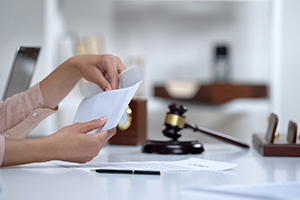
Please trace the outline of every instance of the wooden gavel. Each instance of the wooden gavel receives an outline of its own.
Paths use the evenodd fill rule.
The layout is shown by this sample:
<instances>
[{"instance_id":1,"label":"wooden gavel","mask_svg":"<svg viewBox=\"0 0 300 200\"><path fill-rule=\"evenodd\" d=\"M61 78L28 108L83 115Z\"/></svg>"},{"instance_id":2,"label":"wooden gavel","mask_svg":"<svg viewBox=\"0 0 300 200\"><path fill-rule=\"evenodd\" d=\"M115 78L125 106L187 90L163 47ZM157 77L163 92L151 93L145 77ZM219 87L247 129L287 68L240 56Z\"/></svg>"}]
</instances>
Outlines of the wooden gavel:
<instances>
[{"instance_id":1,"label":"wooden gavel","mask_svg":"<svg viewBox=\"0 0 300 200\"><path fill-rule=\"evenodd\" d=\"M182 115L187 111L187 107L183 105L174 103L171 103L169 106L170 111L166 114L164 125L165 125L165 129L162 131L165 136L171 138L175 141L181 136L180 130L185 129L191 129L195 132L199 132L203 133L207 135L223 141L243 148L249 148L249 145L235 138L219 132L199 127L190 123L186 122L185 118L186 117Z\"/></svg>"}]
</instances>

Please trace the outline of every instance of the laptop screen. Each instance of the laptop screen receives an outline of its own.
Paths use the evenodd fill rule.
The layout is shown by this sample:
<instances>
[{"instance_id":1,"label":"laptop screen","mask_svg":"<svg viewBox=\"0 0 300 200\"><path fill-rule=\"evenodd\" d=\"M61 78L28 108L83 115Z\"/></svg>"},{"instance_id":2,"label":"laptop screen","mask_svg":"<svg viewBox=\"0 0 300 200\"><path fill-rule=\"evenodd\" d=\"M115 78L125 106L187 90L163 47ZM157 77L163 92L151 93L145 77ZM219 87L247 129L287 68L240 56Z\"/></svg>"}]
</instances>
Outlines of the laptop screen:
<instances>
[{"instance_id":1,"label":"laptop screen","mask_svg":"<svg viewBox=\"0 0 300 200\"><path fill-rule=\"evenodd\" d=\"M13 95L24 91L28 89L31 80L35 70L36 64L40 49L40 47L25 47L21 46L17 48L16 54L10 73L3 96L2 100L4 100Z\"/></svg>"}]
</instances>

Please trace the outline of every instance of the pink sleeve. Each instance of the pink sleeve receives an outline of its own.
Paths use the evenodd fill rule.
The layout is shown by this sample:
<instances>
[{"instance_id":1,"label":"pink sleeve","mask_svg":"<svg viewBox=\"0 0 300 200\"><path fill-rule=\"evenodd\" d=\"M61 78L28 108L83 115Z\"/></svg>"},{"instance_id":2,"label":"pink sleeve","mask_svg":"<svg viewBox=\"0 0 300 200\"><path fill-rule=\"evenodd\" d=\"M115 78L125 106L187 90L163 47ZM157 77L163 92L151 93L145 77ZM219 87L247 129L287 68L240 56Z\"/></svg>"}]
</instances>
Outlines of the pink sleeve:
<instances>
[{"instance_id":1,"label":"pink sleeve","mask_svg":"<svg viewBox=\"0 0 300 200\"><path fill-rule=\"evenodd\" d=\"M5 143L4 136L2 135L0 135L0 166L1 166L3 161L4 155Z\"/></svg>"},{"instance_id":2,"label":"pink sleeve","mask_svg":"<svg viewBox=\"0 0 300 200\"><path fill-rule=\"evenodd\" d=\"M14 138L24 138L44 119L56 111L48 108L43 108L44 104L44 100L38 83L26 91L15 95L2 102L0 106L0 167L2 162L4 154L5 142L4 137Z\"/></svg>"}]
</instances>

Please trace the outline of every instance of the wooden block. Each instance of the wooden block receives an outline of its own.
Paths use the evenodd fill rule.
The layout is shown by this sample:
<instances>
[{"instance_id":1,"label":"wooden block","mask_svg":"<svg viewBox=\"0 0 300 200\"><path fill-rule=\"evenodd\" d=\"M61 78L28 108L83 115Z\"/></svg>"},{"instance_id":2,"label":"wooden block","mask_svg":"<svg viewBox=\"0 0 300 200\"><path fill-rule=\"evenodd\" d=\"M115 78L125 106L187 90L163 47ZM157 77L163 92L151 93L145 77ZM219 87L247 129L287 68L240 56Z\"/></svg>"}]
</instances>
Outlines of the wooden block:
<instances>
[{"instance_id":1,"label":"wooden block","mask_svg":"<svg viewBox=\"0 0 300 200\"><path fill-rule=\"evenodd\" d=\"M117 127L117 133L110 139L109 143L115 145L140 145L146 141L147 137L147 104L146 100L140 99L133 99L129 104L129 106L132 111L131 117L132 117L131 121L131 125L125 130L121 130L121 129Z\"/></svg>"},{"instance_id":2,"label":"wooden block","mask_svg":"<svg viewBox=\"0 0 300 200\"><path fill-rule=\"evenodd\" d=\"M289 121L288 132L287 137L287 141L290 143L296 143L297 137L297 124L295 122L291 121Z\"/></svg>"},{"instance_id":3,"label":"wooden block","mask_svg":"<svg viewBox=\"0 0 300 200\"><path fill-rule=\"evenodd\" d=\"M272 113L271 114L268 121L269 121L267 130L266 134L265 139L268 143L273 143L275 136L275 132L277 128L278 120L278 118L276 114Z\"/></svg>"},{"instance_id":4,"label":"wooden block","mask_svg":"<svg viewBox=\"0 0 300 200\"><path fill-rule=\"evenodd\" d=\"M300 157L300 143L296 143L292 144L293 143L288 143L285 139L285 138L281 140L279 139L275 139L273 143L270 143L266 141L265 136L264 134L253 134L253 144L254 146L261 155L266 156L279 156L296 157Z\"/></svg>"}]
</instances>

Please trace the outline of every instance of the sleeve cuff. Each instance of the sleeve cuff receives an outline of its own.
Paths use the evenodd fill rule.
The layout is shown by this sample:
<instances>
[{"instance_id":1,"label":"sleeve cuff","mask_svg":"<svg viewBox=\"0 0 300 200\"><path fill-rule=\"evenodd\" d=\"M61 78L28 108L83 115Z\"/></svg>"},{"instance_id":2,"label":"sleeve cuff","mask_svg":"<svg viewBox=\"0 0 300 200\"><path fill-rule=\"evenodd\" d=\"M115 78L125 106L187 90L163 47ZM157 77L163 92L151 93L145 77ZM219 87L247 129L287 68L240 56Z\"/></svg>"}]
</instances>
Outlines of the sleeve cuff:
<instances>
[{"instance_id":1,"label":"sleeve cuff","mask_svg":"<svg viewBox=\"0 0 300 200\"><path fill-rule=\"evenodd\" d=\"M2 134L6 137L15 138L24 138L29 135L30 132L43 120L58 110L58 106L53 110L48 108L44 108L44 99L41 92L40 87L40 82L26 91L9 98L4 102L5 110L4 117L0 124L2 125L1 129Z\"/></svg>"},{"instance_id":2,"label":"sleeve cuff","mask_svg":"<svg viewBox=\"0 0 300 200\"><path fill-rule=\"evenodd\" d=\"M20 123L8 130L4 133L2 134L6 137L15 138L23 138L27 137L32 130L43 120L49 116L57 111L58 110L54 110L46 108L40 108L33 111Z\"/></svg>"}]
</instances>

